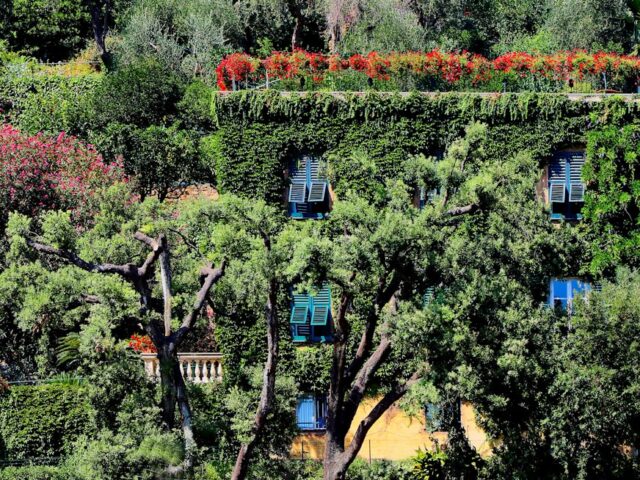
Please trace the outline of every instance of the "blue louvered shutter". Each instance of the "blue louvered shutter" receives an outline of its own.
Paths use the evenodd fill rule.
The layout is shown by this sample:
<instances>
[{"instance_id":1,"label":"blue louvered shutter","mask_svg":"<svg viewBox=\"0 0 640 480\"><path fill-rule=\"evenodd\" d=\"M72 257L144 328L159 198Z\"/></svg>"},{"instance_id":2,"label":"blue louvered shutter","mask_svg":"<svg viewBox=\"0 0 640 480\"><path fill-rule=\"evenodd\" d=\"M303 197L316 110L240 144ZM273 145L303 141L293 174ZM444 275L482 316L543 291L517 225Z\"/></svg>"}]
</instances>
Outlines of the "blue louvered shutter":
<instances>
[{"instance_id":1,"label":"blue louvered shutter","mask_svg":"<svg viewBox=\"0 0 640 480\"><path fill-rule=\"evenodd\" d=\"M325 179L320 178L320 163L318 159L313 157L306 157L308 188L308 196L307 200L310 202L323 202L325 198L327 187L327 183Z\"/></svg>"},{"instance_id":2,"label":"blue louvered shutter","mask_svg":"<svg viewBox=\"0 0 640 480\"><path fill-rule=\"evenodd\" d=\"M308 318L310 306L310 299L308 294L293 294L293 302L290 320L290 323L296 325L304 324L308 322Z\"/></svg>"},{"instance_id":3,"label":"blue louvered shutter","mask_svg":"<svg viewBox=\"0 0 640 480\"><path fill-rule=\"evenodd\" d=\"M585 163L585 156L581 153L575 153L570 156L569 161L569 202L584 202L585 185L582 181L582 170Z\"/></svg>"},{"instance_id":4,"label":"blue louvered shutter","mask_svg":"<svg viewBox=\"0 0 640 480\"><path fill-rule=\"evenodd\" d=\"M295 168L291 175L291 181L288 201L291 203L306 203L307 187L306 160L306 156L296 168Z\"/></svg>"},{"instance_id":5,"label":"blue louvered shutter","mask_svg":"<svg viewBox=\"0 0 640 480\"><path fill-rule=\"evenodd\" d=\"M306 430L315 429L315 424L316 402L314 396L306 396L298 398L296 412L296 420L299 429Z\"/></svg>"},{"instance_id":6,"label":"blue louvered shutter","mask_svg":"<svg viewBox=\"0 0 640 480\"><path fill-rule=\"evenodd\" d=\"M331 300L330 287L325 284L313 299L311 319L311 326L323 326L327 325L328 320L331 307Z\"/></svg>"},{"instance_id":7,"label":"blue louvered shutter","mask_svg":"<svg viewBox=\"0 0 640 480\"><path fill-rule=\"evenodd\" d=\"M428 403L425 408L425 416L427 425L427 429L432 432L441 430L442 426L442 417L441 406L433 403Z\"/></svg>"},{"instance_id":8,"label":"blue louvered shutter","mask_svg":"<svg viewBox=\"0 0 640 480\"><path fill-rule=\"evenodd\" d=\"M426 188L422 185L419 189L419 207L420 209L424 208L426 201L427 196L426 192Z\"/></svg>"},{"instance_id":9,"label":"blue louvered shutter","mask_svg":"<svg viewBox=\"0 0 640 480\"><path fill-rule=\"evenodd\" d=\"M425 291L422 298L423 307L425 307L429 305L433 300L435 293L435 288L433 287L428 287Z\"/></svg>"},{"instance_id":10,"label":"blue louvered shutter","mask_svg":"<svg viewBox=\"0 0 640 480\"><path fill-rule=\"evenodd\" d=\"M291 203L306 203L306 194L307 188L306 182L300 182L293 179L289 191L289 196L288 201Z\"/></svg>"},{"instance_id":11,"label":"blue louvered shutter","mask_svg":"<svg viewBox=\"0 0 640 480\"><path fill-rule=\"evenodd\" d=\"M566 162L564 157L558 156L553 158L549 165L549 199L551 203L564 203L566 199L566 182L567 178L566 171Z\"/></svg>"}]
</instances>

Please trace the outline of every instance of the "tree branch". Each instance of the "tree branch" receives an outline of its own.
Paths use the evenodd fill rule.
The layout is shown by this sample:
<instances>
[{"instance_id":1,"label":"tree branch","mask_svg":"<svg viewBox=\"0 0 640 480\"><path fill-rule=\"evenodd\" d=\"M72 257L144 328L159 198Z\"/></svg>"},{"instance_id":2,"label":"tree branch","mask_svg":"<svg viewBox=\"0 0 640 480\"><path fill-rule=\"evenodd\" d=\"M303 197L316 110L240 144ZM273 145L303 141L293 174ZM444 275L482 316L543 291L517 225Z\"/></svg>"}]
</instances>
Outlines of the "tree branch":
<instances>
[{"instance_id":1,"label":"tree branch","mask_svg":"<svg viewBox=\"0 0 640 480\"><path fill-rule=\"evenodd\" d=\"M447 211L446 214L453 217L471 213L473 213L479 209L479 205L477 204L470 204L465 206L453 208Z\"/></svg>"},{"instance_id":2,"label":"tree branch","mask_svg":"<svg viewBox=\"0 0 640 480\"><path fill-rule=\"evenodd\" d=\"M349 425L355 416L358 407L370 382L372 377L378 369L384 362L388 356L391 350L391 340L388 335L384 335L376 349L367 360L357 374L347 400L344 405L343 418Z\"/></svg>"},{"instance_id":3,"label":"tree branch","mask_svg":"<svg viewBox=\"0 0 640 480\"><path fill-rule=\"evenodd\" d=\"M175 345L178 346L186 334L190 330L198 315L206 303L208 294L213 285L223 277L226 267L226 260L223 260L218 268L214 269L210 267L203 267L201 271L201 287L191 310L184 318L181 326L176 333L175 341Z\"/></svg>"},{"instance_id":4,"label":"tree branch","mask_svg":"<svg viewBox=\"0 0 640 480\"><path fill-rule=\"evenodd\" d=\"M59 257L80 268L86 271L96 273L109 273L118 274L127 279L131 279L137 268L134 264L126 264L120 265L105 263L107 264L96 264L84 260L74 253L67 250L57 248L27 239L27 243L30 247L39 252L45 254Z\"/></svg>"},{"instance_id":5,"label":"tree branch","mask_svg":"<svg viewBox=\"0 0 640 480\"><path fill-rule=\"evenodd\" d=\"M349 446L345 452L348 458L349 463L354 459L361 447L368 432L373 425L391 405L404 396L410 387L414 384L419 381L419 375L416 371L409 380L401 384L396 385L391 391L384 395L364 419L360 423L353 437Z\"/></svg>"}]
</instances>

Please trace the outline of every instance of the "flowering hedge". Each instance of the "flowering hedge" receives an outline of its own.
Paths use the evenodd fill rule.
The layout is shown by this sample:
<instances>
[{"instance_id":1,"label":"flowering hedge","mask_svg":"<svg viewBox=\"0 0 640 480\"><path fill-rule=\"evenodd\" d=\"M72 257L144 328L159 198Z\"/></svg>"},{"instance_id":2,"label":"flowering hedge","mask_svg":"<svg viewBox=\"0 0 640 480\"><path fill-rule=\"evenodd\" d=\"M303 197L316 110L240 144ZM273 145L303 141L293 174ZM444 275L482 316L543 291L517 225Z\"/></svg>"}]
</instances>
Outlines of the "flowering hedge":
<instances>
[{"instance_id":1,"label":"flowering hedge","mask_svg":"<svg viewBox=\"0 0 640 480\"><path fill-rule=\"evenodd\" d=\"M551 85L556 88L567 81L588 82L604 88L613 86L628 89L630 85L637 85L640 74L640 57L603 52L592 54L582 51L564 51L549 55L533 55L521 52L511 52L490 60L480 55L467 52L449 53L438 50L427 52L412 52L381 54L373 51L367 55L354 54L349 58L297 50L293 52L274 52L264 60L242 53L235 53L227 56L221 61L216 70L218 87L223 91L242 87L257 82L309 79L315 84L321 84L328 79L358 73L373 81L382 83L392 81L401 86L408 77L414 80L412 85L428 89L445 89L461 85L467 88L485 88L526 79L530 80L530 89L543 89Z\"/></svg>"},{"instance_id":2,"label":"flowering hedge","mask_svg":"<svg viewBox=\"0 0 640 480\"><path fill-rule=\"evenodd\" d=\"M77 220L91 208L93 197L98 190L115 182L125 180L121 164L106 164L93 146L84 143L72 136L61 133L57 136L49 137L42 134L31 136L22 133L11 125L0 125L0 206L4 212L16 211L33 216L43 210L52 209L66 209L74 211Z\"/></svg>"}]
</instances>

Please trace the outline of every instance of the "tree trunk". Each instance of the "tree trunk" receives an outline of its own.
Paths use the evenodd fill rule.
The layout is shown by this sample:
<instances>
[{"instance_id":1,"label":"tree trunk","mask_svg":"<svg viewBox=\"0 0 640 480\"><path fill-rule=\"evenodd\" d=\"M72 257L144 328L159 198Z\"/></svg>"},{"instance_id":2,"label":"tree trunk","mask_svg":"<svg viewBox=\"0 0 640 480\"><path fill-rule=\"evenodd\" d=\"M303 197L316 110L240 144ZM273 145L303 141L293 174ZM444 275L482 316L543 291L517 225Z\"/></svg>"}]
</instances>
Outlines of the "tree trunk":
<instances>
[{"instance_id":1,"label":"tree trunk","mask_svg":"<svg viewBox=\"0 0 640 480\"><path fill-rule=\"evenodd\" d=\"M348 467L351 462L344 462L345 454L343 444L345 439L337 439L327 434L325 444L325 454L323 462L323 480L344 480Z\"/></svg>"},{"instance_id":2,"label":"tree trunk","mask_svg":"<svg viewBox=\"0 0 640 480\"><path fill-rule=\"evenodd\" d=\"M247 474L249 462L255 446L259 440L266 424L266 419L272 405L275 392L276 371L278 351L278 333L277 329L278 323L275 309L277 285L275 281L271 281L266 308L267 336L267 343L268 353L263 374L263 383L258 408L254 420L254 424L252 428L252 437L250 441L241 445L232 474L231 480L244 480Z\"/></svg>"},{"instance_id":3,"label":"tree trunk","mask_svg":"<svg viewBox=\"0 0 640 480\"><path fill-rule=\"evenodd\" d=\"M177 354L174 349L170 349L169 345L165 344L160 348L158 348L158 356L160 367L160 374L162 398L161 405L163 422L167 429L171 429L175 427L175 412L178 395L178 380L181 376Z\"/></svg>"},{"instance_id":4,"label":"tree trunk","mask_svg":"<svg viewBox=\"0 0 640 480\"><path fill-rule=\"evenodd\" d=\"M193 432L191 411L188 399L186 387L180 368L179 364L176 364L177 371L176 373L176 377L178 381L177 388L177 401L181 415L182 421L182 428L184 440L185 452L184 467L188 470L192 468L193 464L193 456L196 448L196 444Z\"/></svg>"}]
</instances>

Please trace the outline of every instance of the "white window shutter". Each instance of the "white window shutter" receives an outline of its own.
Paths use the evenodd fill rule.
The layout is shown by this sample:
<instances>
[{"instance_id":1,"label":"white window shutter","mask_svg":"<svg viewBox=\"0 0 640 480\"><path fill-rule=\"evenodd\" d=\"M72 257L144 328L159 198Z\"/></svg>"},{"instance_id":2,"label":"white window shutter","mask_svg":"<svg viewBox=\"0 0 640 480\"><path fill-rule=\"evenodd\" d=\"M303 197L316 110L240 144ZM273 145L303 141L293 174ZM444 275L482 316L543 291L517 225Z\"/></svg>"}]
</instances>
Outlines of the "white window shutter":
<instances>
[{"instance_id":1,"label":"white window shutter","mask_svg":"<svg viewBox=\"0 0 640 480\"><path fill-rule=\"evenodd\" d=\"M297 180L294 180L291 184L289 190L288 202L292 203L304 203L306 200L306 182Z\"/></svg>"}]
</instances>

